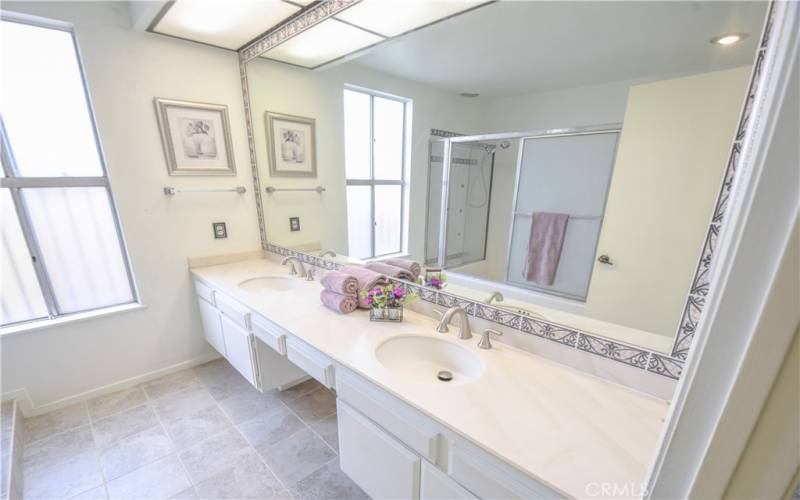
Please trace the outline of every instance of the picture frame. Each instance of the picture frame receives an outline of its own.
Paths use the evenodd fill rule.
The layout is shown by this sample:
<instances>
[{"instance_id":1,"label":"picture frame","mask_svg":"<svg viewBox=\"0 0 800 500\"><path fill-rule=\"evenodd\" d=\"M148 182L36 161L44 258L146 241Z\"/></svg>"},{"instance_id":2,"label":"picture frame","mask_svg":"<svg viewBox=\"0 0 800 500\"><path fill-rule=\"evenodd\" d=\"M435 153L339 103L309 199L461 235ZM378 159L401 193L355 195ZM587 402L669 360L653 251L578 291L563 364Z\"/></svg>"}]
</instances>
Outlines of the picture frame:
<instances>
[{"instance_id":1,"label":"picture frame","mask_svg":"<svg viewBox=\"0 0 800 500\"><path fill-rule=\"evenodd\" d=\"M169 176L236 176L236 170L231 139L228 109L226 105L155 98L156 113L168 170Z\"/></svg>"},{"instance_id":2,"label":"picture frame","mask_svg":"<svg viewBox=\"0 0 800 500\"><path fill-rule=\"evenodd\" d=\"M275 177L317 177L315 127L315 119L305 117L265 111L265 121L267 136L267 146L269 158L270 176Z\"/></svg>"}]
</instances>

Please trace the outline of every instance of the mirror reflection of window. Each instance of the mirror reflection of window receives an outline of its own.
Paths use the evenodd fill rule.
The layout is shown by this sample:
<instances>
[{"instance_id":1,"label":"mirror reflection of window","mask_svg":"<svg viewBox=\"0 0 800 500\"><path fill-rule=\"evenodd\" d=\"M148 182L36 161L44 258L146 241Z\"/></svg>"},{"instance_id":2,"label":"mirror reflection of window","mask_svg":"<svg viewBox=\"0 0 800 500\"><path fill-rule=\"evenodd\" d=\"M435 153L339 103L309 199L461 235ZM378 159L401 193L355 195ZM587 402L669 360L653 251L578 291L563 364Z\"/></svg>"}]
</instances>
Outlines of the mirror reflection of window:
<instances>
[{"instance_id":1,"label":"mirror reflection of window","mask_svg":"<svg viewBox=\"0 0 800 500\"><path fill-rule=\"evenodd\" d=\"M348 255L359 258L371 258L401 253L403 249L405 148L405 139L408 135L406 113L407 99L364 90L348 89L344 89L344 106L345 168L347 189Z\"/></svg>"}]
</instances>

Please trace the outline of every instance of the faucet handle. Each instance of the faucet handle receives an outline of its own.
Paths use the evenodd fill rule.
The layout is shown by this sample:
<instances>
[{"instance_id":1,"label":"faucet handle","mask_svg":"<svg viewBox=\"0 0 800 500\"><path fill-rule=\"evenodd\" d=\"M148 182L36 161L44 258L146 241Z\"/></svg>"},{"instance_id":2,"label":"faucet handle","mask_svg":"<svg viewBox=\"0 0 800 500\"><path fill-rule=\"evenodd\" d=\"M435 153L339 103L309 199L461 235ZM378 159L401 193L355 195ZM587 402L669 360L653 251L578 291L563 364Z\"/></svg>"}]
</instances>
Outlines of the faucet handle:
<instances>
[{"instance_id":1,"label":"faucet handle","mask_svg":"<svg viewBox=\"0 0 800 500\"><path fill-rule=\"evenodd\" d=\"M294 262L289 261L290 267L290 275L297 275L297 271Z\"/></svg>"},{"instance_id":2,"label":"faucet handle","mask_svg":"<svg viewBox=\"0 0 800 500\"><path fill-rule=\"evenodd\" d=\"M313 269L307 269L306 274L306 281L314 281L314 274Z\"/></svg>"},{"instance_id":3,"label":"faucet handle","mask_svg":"<svg viewBox=\"0 0 800 500\"><path fill-rule=\"evenodd\" d=\"M490 339L490 335L501 336L504 334L499 331L491 329L486 329L481 333L482 337L478 343L478 347L482 349L491 349L492 345Z\"/></svg>"},{"instance_id":4,"label":"faucet handle","mask_svg":"<svg viewBox=\"0 0 800 500\"><path fill-rule=\"evenodd\" d=\"M440 333L447 333L449 330L447 323L444 320L445 312L437 309L432 309L434 313L438 314L439 318L439 323L437 324L436 331Z\"/></svg>"}]
</instances>

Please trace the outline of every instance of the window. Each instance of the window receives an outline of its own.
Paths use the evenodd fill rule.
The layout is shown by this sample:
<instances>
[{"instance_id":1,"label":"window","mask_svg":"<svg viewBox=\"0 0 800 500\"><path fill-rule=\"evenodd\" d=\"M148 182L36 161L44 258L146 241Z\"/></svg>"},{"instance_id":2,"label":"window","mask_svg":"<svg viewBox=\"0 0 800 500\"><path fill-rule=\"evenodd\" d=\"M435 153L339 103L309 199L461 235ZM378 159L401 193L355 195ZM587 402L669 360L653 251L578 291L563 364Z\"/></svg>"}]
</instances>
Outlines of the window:
<instances>
[{"instance_id":1,"label":"window","mask_svg":"<svg viewBox=\"0 0 800 500\"><path fill-rule=\"evenodd\" d=\"M0 263L2 274L0 301L0 326L40 319L49 319L138 301L102 155L74 38L70 27L58 23L3 13L0 24L0 137L2 168L0 199L2 206L2 227L0 231Z\"/></svg>"},{"instance_id":2,"label":"window","mask_svg":"<svg viewBox=\"0 0 800 500\"><path fill-rule=\"evenodd\" d=\"M407 108L409 100L380 93L361 90L344 89L345 140L345 157L348 223L348 237L349 255L359 258L372 258L401 252L403 247L405 203L405 157L407 130Z\"/></svg>"}]
</instances>

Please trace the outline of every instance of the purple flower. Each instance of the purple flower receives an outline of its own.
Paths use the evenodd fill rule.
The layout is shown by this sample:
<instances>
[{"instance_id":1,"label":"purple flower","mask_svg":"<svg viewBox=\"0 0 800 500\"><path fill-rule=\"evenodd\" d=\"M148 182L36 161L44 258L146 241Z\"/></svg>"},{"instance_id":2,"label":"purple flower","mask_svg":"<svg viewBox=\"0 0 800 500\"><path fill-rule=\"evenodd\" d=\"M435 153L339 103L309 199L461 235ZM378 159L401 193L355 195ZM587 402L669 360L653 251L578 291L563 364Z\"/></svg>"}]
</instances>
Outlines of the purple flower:
<instances>
[{"instance_id":1,"label":"purple flower","mask_svg":"<svg viewBox=\"0 0 800 500\"><path fill-rule=\"evenodd\" d=\"M405 295L405 289L401 287L400 287L393 289L393 294L395 298L400 299L404 297Z\"/></svg>"}]
</instances>

